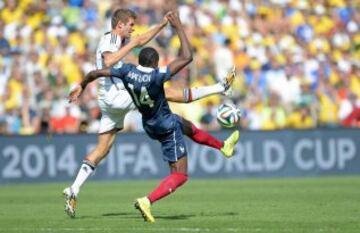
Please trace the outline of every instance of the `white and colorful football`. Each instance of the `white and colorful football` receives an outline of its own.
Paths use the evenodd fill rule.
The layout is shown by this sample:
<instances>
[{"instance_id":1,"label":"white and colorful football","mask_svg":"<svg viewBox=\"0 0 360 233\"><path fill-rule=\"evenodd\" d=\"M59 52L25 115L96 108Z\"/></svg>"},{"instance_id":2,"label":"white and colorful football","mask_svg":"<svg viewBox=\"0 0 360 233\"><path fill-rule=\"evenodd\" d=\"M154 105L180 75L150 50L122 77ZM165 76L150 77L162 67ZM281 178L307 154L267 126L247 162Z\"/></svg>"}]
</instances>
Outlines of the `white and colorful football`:
<instances>
[{"instance_id":1,"label":"white and colorful football","mask_svg":"<svg viewBox=\"0 0 360 233\"><path fill-rule=\"evenodd\" d=\"M230 128L234 127L239 123L241 116L241 111L238 109L233 105L229 103L224 103L219 106L217 110L217 120L221 126L222 125L223 127Z\"/></svg>"}]
</instances>

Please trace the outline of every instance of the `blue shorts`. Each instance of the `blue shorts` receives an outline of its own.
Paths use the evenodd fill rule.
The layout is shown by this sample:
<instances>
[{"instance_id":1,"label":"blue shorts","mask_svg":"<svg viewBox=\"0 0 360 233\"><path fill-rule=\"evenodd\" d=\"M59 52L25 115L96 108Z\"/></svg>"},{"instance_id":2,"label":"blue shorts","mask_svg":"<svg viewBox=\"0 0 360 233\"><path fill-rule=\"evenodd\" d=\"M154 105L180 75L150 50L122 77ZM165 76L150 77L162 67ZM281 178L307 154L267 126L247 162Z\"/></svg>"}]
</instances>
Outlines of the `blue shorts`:
<instances>
[{"instance_id":1,"label":"blue shorts","mask_svg":"<svg viewBox=\"0 0 360 233\"><path fill-rule=\"evenodd\" d=\"M176 123L174 129L170 132L164 135L151 135L152 138L158 140L161 144L162 151L163 157L164 160L170 162L174 162L178 161L181 157L187 156L187 152L184 137L182 130L182 122L180 118L176 116L175 119L176 119Z\"/></svg>"}]
</instances>

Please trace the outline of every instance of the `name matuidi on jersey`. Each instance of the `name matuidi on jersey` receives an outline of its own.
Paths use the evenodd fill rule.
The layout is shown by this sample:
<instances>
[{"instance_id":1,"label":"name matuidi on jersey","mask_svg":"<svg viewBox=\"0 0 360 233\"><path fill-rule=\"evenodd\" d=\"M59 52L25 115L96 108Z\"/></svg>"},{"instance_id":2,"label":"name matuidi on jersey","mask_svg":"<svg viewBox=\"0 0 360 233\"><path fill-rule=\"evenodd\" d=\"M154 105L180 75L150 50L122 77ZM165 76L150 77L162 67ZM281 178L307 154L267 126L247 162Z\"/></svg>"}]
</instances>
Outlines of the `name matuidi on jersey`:
<instances>
[{"instance_id":1,"label":"name matuidi on jersey","mask_svg":"<svg viewBox=\"0 0 360 233\"><path fill-rule=\"evenodd\" d=\"M150 82L150 80L151 76L147 74L140 75L142 74L136 73L131 71L131 72L128 73L128 77L138 82Z\"/></svg>"}]
</instances>

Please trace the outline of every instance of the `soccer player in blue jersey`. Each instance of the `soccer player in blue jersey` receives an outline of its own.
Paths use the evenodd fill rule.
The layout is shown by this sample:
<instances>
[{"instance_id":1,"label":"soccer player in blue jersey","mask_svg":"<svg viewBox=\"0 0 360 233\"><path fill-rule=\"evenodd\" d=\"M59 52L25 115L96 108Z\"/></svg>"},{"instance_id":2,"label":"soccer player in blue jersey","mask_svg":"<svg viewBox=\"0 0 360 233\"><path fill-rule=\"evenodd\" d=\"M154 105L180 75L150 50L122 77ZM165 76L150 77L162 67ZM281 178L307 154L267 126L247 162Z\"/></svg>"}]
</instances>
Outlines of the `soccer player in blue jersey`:
<instances>
[{"instance_id":1,"label":"soccer player in blue jersey","mask_svg":"<svg viewBox=\"0 0 360 233\"><path fill-rule=\"evenodd\" d=\"M224 143L220 141L204 131L197 128L190 122L171 112L164 91L164 83L185 66L192 61L191 48L177 13L173 13L168 16L169 21L179 36L181 45L179 57L173 61L166 67L158 68L159 54L155 49L149 47L142 49L139 55L139 65L128 64L124 64L120 67L91 71L81 83L83 91L88 83L100 77L116 77L122 80L126 89L130 94L132 99L142 116L142 121L144 129L151 138L160 142L163 154L163 159L169 163L170 171L171 174L162 181L158 187L147 196L136 199L135 207L139 209L145 221L151 222L155 221L150 209L151 204L173 192L179 187L186 182L188 178L187 171L187 152L183 135L185 134L195 141L221 150L226 157L231 157L233 154L234 147L239 139L239 132L235 131Z\"/></svg>"}]
</instances>

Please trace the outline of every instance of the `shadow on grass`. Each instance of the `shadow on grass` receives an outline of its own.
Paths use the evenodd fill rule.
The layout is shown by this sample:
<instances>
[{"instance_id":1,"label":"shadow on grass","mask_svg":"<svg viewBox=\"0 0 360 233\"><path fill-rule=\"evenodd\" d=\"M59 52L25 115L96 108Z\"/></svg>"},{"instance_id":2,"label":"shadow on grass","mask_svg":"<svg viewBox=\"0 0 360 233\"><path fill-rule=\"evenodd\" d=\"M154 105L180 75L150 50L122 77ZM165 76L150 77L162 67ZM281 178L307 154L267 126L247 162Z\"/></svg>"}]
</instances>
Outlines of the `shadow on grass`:
<instances>
[{"instance_id":1,"label":"shadow on grass","mask_svg":"<svg viewBox=\"0 0 360 233\"><path fill-rule=\"evenodd\" d=\"M119 217L117 216L128 218L137 218L141 217L139 213L135 212L132 213L128 212L121 212L117 213L106 213L101 215L101 216L106 217ZM155 218L160 219L177 220L183 220L188 219L195 216L196 215L187 215L181 214L179 215L160 215L154 216Z\"/></svg>"},{"instance_id":2,"label":"shadow on grass","mask_svg":"<svg viewBox=\"0 0 360 233\"><path fill-rule=\"evenodd\" d=\"M199 212L201 213L193 214L189 214L169 215L159 215L153 216L158 219L173 220L186 220L194 217L209 216L215 216L213 217L222 216L234 216L239 215L239 214L235 212L215 213L211 213ZM139 213L135 212L115 212L111 213L107 213L101 214L101 217L119 217L131 219L136 219L140 217ZM93 216L82 216L76 217L79 219L84 219L99 218L98 214Z\"/></svg>"},{"instance_id":3,"label":"shadow on grass","mask_svg":"<svg viewBox=\"0 0 360 233\"><path fill-rule=\"evenodd\" d=\"M136 216L138 215L134 212L120 212L116 213L105 213L100 216L106 217L121 216Z\"/></svg>"},{"instance_id":4,"label":"shadow on grass","mask_svg":"<svg viewBox=\"0 0 360 233\"><path fill-rule=\"evenodd\" d=\"M194 217L197 215L190 214L188 215L182 214L178 215L164 215L156 216L155 218L159 219L174 220L184 220L188 219L192 217Z\"/></svg>"},{"instance_id":5,"label":"shadow on grass","mask_svg":"<svg viewBox=\"0 0 360 233\"><path fill-rule=\"evenodd\" d=\"M211 216L209 217L213 216L215 217L224 216L234 216L239 215L239 213L233 212L216 213L208 213L203 212L199 213L199 216Z\"/></svg>"},{"instance_id":6,"label":"shadow on grass","mask_svg":"<svg viewBox=\"0 0 360 233\"><path fill-rule=\"evenodd\" d=\"M140 216L135 212L119 212L117 213L105 213L100 215L100 217L114 217L131 218L137 218ZM91 215L87 215L83 216L79 216L74 219L98 219L99 217L99 215L95 215L89 216Z\"/></svg>"},{"instance_id":7,"label":"shadow on grass","mask_svg":"<svg viewBox=\"0 0 360 233\"><path fill-rule=\"evenodd\" d=\"M209 213L199 212L201 213L193 214L188 214L170 215L161 215L153 216L158 219L173 220L186 220L194 217L209 216L219 217L220 216L235 216L240 214L234 212L216 213Z\"/></svg>"}]
</instances>

